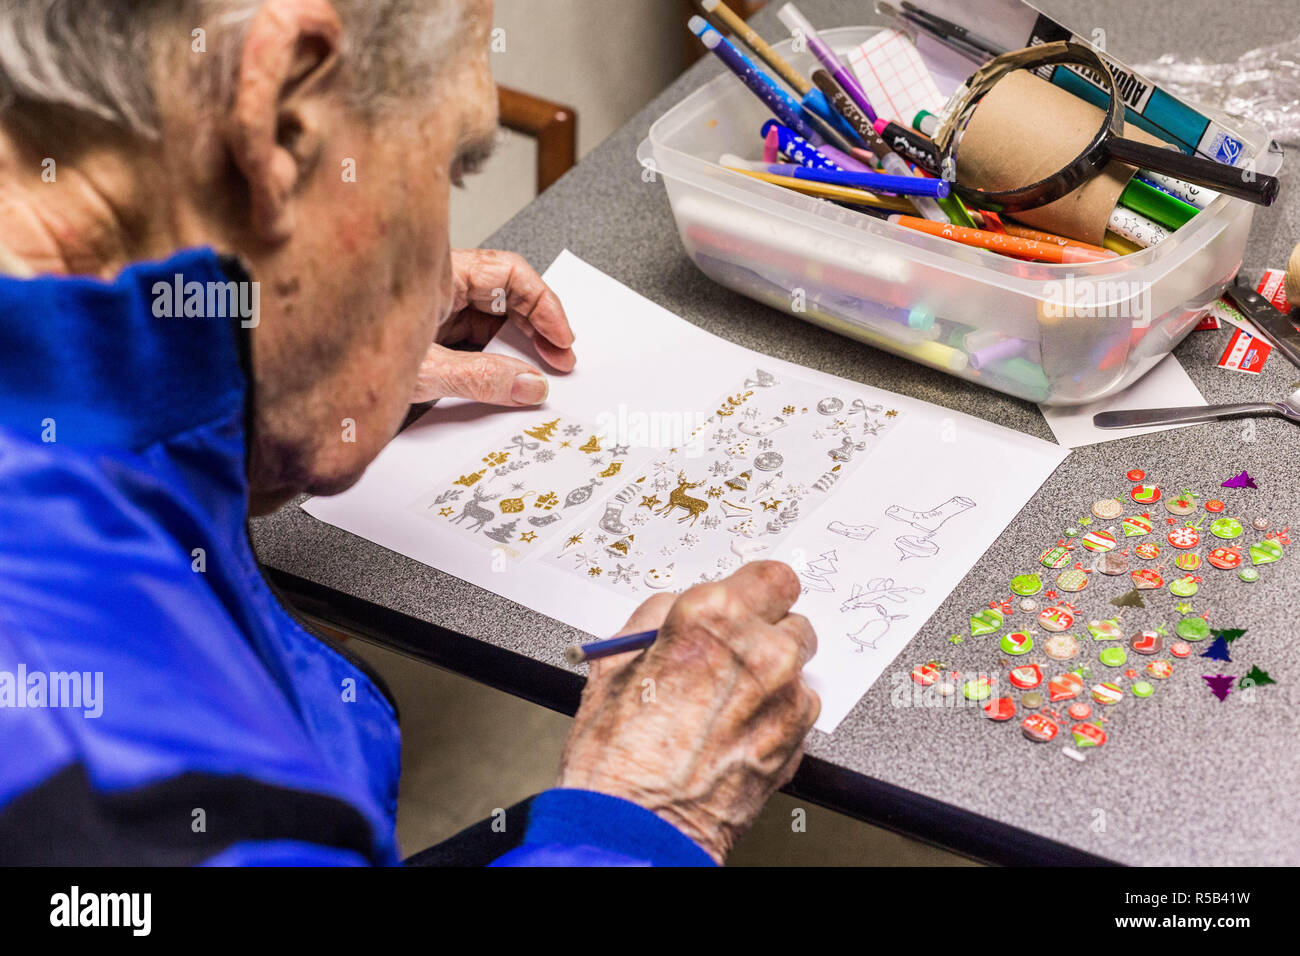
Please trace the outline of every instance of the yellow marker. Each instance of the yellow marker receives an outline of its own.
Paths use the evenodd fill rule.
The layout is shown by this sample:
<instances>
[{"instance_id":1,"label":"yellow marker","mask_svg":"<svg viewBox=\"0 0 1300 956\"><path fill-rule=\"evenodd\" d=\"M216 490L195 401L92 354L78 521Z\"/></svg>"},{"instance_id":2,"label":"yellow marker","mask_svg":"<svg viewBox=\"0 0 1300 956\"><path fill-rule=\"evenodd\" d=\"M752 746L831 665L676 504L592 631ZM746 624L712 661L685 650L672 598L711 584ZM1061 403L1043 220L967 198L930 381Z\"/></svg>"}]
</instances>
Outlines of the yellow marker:
<instances>
[{"instance_id":1,"label":"yellow marker","mask_svg":"<svg viewBox=\"0 0 1300 956\"><path fill-rule=\"evenodd\" d=\"M1121 255L1126 255L1142 251L1142 247L1108 230L1105 234L1102 245L1106 249L1115 252Z\"/></svg>"},{"instance_id":2,"label":"yellow marker","mask_svg":"<svg viewBox=\"0 0 1300 956\"><path fill-rule=\"evenodd\" d=\"M723 163L724 168L761 181L788 188L808 195L887 210L912 213L915 208L906 200L880 196L865 190L822 183L737 167Z\"/></svg>"}]
</instances>

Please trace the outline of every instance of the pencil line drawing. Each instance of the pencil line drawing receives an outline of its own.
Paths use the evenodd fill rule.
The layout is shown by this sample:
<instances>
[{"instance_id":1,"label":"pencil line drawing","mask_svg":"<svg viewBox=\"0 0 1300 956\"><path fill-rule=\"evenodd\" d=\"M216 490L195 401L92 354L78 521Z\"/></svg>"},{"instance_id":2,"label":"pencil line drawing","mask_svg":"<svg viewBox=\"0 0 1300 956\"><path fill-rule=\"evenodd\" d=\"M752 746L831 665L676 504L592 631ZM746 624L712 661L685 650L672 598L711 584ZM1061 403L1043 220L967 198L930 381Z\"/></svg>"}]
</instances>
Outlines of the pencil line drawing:
<instances>
[{"instance_id":1,"label":"pencil line drawing","mask_svg":"<svg viewBox=\"0 0 1300 956\"><path fill-rule=\"evenodd\" d=\"M842 613L864 612L862 622L856 631L848 632L847 636L857 645L856 651L861 652L867 649L876 650L880 640L888 634L894 622L906 618L908 614L892 614L883 602L888 601L897 604L907 604L907 595L919 595L925 593L923 588L896 586L893 578L882 578L871 579L866 586L855 584L848 599L839 607Z\"/></svg>"},{"instance_id":2,"label":"pencil line drawing","mask_svg":"<svg viewBox=\"0 0 1300 956\"><path fill-rule=\"evenodd\" d=\"M900 561L912 557L933 557L939 553L940 547L931 539L947 521L976 507L976 503L971 499L961 496L955 496L927 511L920 512L895 504L886 509L885 516L910 525L922 533L900 535L894 542L900 553Z\"/></svg>"}]
</instances>

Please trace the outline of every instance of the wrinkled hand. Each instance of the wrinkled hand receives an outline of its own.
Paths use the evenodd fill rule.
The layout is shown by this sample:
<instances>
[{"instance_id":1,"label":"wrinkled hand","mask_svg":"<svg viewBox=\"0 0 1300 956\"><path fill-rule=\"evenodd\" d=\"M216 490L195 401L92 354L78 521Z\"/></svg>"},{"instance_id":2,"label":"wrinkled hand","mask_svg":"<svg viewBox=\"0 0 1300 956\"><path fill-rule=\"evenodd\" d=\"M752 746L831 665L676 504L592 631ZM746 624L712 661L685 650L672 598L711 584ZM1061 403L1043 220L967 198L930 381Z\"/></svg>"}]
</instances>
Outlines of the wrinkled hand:
<instances>
[{"instance_id":1,"label":"wrinkled hand","mask_svg":"<svg viewBox=\"0 0 1300 956\"><path fill-rule=\"evenodd\" d=\"M454 396L502 406L530 406L544 402L549 389L545 375L533 365L513 357L452 349L448 345L486 345L509 320L526 333L545 362L560 372L572 371L576 361L572 348L574 338L562 305L534 269L518 254L488 250L452 250L452 266L454 295L451 313L422 362L411 402L418 403Z\"/></svg>"},{"instance_id":2,"label":"wrinkled hand","mask_svg":"<svg viewBox=\"0 0 1300 956\"><path fill-rule=\"evenodd\" d=\"M692 587L680 596L658 595L645 602L630 618L622 635L659 627L659 637L647 651L595 660L561 762L558 786L598 791L635 802L674 824L721 863L737 838L750 826L772 793L791 779L802 756L803 740L820 712L820 700L802 679L801 670L816 651L816 635L805 616L787 613L801 591L798 579L788 565L766 561L747 564L724 581Z\"/></svg>"}]
</instances>

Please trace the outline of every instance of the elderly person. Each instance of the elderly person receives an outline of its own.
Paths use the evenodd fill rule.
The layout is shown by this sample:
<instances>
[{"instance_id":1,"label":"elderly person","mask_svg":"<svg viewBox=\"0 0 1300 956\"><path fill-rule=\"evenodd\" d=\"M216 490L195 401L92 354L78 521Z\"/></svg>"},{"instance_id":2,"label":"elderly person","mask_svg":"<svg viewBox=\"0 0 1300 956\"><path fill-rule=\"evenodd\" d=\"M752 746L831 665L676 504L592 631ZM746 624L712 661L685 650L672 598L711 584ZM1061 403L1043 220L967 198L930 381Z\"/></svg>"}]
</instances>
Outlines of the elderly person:
<instances>
[{"instance_id":1,"label":"elderly person","mask_svg":"<svg viewBox=\"0 0 1300 956\"><path fill-rule=\"evenodd\" d=\"M328 495L349 487L398 428L411 403L453 395L514 407L545 402L547 370L574 367L573 338L561 304L531 268L512 254L448 249L448 188L484 161L497 125L486 43L492 9L486 0L6 0L0 7L0 783L0 863L394 863L400 732L384 685L361 663L294 621L258 572L245 521L303 492ZM646 601L624 631L661 630L652 649L594 665L552 790L532 799L525 822L492 828L491 854L510 864L719 863L774 789L790 779L820 704L800 677L816 641L806 620L789 612L800 586L784 564L750 563L727 580ZM507 320L524 328L536 344L537 365L473 352ZM645 680L656 682L655 702L642 701Z\"/></svg>"}]
</instances>

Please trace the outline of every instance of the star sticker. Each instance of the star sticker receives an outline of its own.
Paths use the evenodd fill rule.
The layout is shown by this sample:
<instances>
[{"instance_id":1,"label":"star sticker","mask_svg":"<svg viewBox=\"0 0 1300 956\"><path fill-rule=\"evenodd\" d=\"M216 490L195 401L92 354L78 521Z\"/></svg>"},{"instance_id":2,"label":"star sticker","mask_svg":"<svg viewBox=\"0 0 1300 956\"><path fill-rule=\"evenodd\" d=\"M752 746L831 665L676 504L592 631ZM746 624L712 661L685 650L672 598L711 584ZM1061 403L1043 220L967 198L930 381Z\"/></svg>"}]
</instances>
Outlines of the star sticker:
<instances>
[{"instance_id":1,"label":"star sticker","mask_svg":"<svg viewBox=\"0 0 1300 956\"><path fill-rule=\"evenodd\" d=\"M886 416L891 418L898 416L898 410L891 409L885 412Z\"/></svg>"},{"instance_id":2,"label":"star sticker","mask_svg":"<svg viewBox=\"0 0 1300 956\"><path fill-rule=\"evenodd\" d=\"M614 445L610 450L611 455L616 458L627 455L629 447L628 445Z\"/></svg>"},{"instance_id":3,"label":"star sticker","mask_svg":"<svg viewBox=\"0 0 1300 956\"><path fill-rule=\"evenodd\" d=\"M643 507L653 509L661 503L657 496L652 494L651 496L643 496L639 507Z\"/></svg>"},{"instance_id":4,"label":"star sticker","mask_svg":"<svg viewBox=\"0 0 1300 956\"><path fill-rule=\"evenodd\" d=\"M583 537L583 533L578 533L578 534L571 536L566 543L566 547L571 547L582 543Z\"/></svg>"},{"instance_id":5,"label":"star sticker","mask_svg":"<svg viewBox=\"0 0 1300 956\"><path fill-rule=\"evenodd\" d=\"M444 507L438 511L440 516L445 517L451 516L454 512L454 509L450 507Z\"/></svg>"},{"instance_id":6,"label":"star sticker","mask_svg":"<svg viewBox=\"0 0 1300 956\"><path fill-rule=\"evenodd\" d=\"M1079 519L1078 524L1085 527L1090 525L1092 522L1092 518L1086 516Z\"/></svg>"},{"instance_id":7,"label":"star sticker","mask_svg":"<svg viewBox=\"0 0 1300 956\"><path fill-rule=\"evenodd\" d=\"M1181 614L1189 614L1193 609L1189 602L1183 602L1179 602L1176 606L1176 610Z\"/></svg>"},{"instance_id":8,"label":"star sticker","mask_svg":"<svg viewBox=\"0 0 1300 956\"><path fill-rule=\"evenodd\" d=\"M587 572L592 578L600 576L603 573L601 568L593 566Z\"/></svg>"},{"instance_id":9,"label":"star sticker","mask_svg":"<svg viewBox=\"0 0 1300 956\"><path fill-rule=\"evenodd\" d=\"M559 448L567 448L571 447L571 442L567 440L559 442Z\"/></svg>"},{"instance_id":10,"label":"star sticker","mask_svg":"<svg viewBox=\"0 0 1300 956\"><path fill-rule=\"evenodd\" d=\"M770 499L761 503L765 511L776 511L781 502L776 499Z\"/></svg>"},{"instance_id":11,"label":"star sticker","mask_svg":"<svg viewBox=\"0 0 1300 956\"><path fill-rule=\"evenodd\" d=\"M520 540L526 542L530 543L535 540L537 536L535 532L529 531L520 534Z\"/></svg>"},{"instance_id":12,"label":"star sticker","mask_svg":"<svg viewBox=\"0 0 1300 956\"><path fill-rule=\"evenodd\" d=\"M964 637L959 634L953 634L948 639L950 643L955 644L960 644L964 642Z\"/></svg>"}]
</instances>

